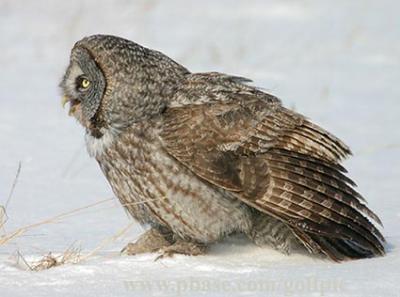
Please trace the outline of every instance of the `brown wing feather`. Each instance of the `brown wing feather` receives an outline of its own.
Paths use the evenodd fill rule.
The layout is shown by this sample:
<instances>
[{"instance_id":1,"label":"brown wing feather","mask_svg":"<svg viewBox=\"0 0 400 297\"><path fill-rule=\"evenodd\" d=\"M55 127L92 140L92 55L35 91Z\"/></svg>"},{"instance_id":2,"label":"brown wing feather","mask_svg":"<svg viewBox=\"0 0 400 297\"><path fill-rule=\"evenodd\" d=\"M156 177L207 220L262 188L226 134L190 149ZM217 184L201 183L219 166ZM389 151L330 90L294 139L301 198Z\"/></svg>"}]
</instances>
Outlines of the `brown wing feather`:
<instances>
[{"instance_id":1,"label":"brown wing feather","mask_svg":"<svg viewBox=\"0 0 400 297\"><path fill-rule=\"evenodd\" d=\"M350 149L338 139L301 116L282 107L278 104L265 101L257 97L247 96L246 100L235 100L199 105L193 105L166 109L160 138L165 148L170 154L200 177L217 186L232 192L242 201L287 223L303 244L311 251L324 253L334 260L339 261L348 258L356 258L384 254L383 237L379 230L370 222L367 216L380 223L379 218L361 202L365 199L353 188L354 182L344 175L345 169L339 164L340 160L350 154Z\"/></svg>"}]
</instances>

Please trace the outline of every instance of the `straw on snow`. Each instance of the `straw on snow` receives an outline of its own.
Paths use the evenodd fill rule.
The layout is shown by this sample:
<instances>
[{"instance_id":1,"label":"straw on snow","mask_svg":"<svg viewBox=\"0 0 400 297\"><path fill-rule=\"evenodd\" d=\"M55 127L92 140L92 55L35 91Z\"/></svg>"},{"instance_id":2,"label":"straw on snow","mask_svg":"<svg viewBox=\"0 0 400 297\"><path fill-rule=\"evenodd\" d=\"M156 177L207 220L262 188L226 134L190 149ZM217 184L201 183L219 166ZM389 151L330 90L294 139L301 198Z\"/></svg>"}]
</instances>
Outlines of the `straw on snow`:
<instances>
[{"instance_id":1,"label":"straw on snow","mask_svg":"<svg viewBox=\"0 0 400 297\"><path fill-rule=\"evenodd\" d=\"M134 221L131 222L115 234L105 239L95 248L86 254L82 256L80 247L79 250L72 245L59 255L55 255L50 252L39 260L30 262L26 260L24 256L18 251L17 254L17 266L21 268L33 271L40 271L66 264L76 264L81 262L96 254L100 250L110 243L114 242L125 234L135 223ZM20 228L9 234L0 238L0 245L5 243L14 238L21 235L30 229L45 224L51 223L63 218L65 218L85 209L101 204L114 199L115 198L110 198L93 203L89 205L72 210L46 220ZM151 201L164 199L163 197L158 199L147 200L124 204L124 206L142 204ZM21 265L21 260L22 262L25 265Z\"/></svg>"}]
</instances>

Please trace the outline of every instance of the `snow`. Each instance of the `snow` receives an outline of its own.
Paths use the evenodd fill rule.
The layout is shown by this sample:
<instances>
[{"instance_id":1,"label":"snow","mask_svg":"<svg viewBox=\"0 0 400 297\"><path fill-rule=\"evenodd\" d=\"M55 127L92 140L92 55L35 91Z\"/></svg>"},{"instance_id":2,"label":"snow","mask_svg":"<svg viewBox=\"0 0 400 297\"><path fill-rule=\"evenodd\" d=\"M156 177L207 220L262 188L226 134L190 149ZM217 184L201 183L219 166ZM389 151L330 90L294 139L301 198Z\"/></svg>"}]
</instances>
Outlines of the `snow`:
<instances>
[{"instance_id":1,"label":"snow","mask_svg":"<svg viewBox=\"0 0 400 297\"><path fill-rule=\"evenodd\" d=\"M15 265L14 255L17 250L28 260L38 259L49 252L60 253L73 244L82 248L82 253L90 252L105 239L116 234L131 221L115 199L57 221L34 228L16 239L0 247L0 296L7 296L118 296L232 296L400 296L400 262L400 205L398 197L400 190L400 135L399 131L400 97L400 32L399 3L395 1L177 1L98 1L94 0L52 1L2 0L0 4L0 190L0 204L5 205L20 161L23 167L7 209L9 219L4 227L7 232L113 196L105 179L84 148L83 131L61 108L58 84L67 65L69 52L75 41L94 32L119 35L164 52L193 71L220 71L252 78L256 84L283 99L286 106L294 108L337 135L350 145L355 156L344 163L372 208L383 220L388 253L385 257L337 264L299 254L286 256L267 248L256 247L237 237L213 246L208 255L190 258L183 256L154 261L155 255L119 256L119 250L144 230L136 224L126 234L84 262L64 265L40 272L24 271Z\"/></svg>"}]
</instances>

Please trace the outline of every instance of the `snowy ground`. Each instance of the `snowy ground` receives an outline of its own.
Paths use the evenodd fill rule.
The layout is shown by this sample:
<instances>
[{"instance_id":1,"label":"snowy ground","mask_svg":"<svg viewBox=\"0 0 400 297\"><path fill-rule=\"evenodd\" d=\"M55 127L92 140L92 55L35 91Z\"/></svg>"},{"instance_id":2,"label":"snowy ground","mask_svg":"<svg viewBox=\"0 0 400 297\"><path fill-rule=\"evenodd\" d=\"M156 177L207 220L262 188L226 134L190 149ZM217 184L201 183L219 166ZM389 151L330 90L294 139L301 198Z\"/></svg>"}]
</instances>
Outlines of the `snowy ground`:
<instances>
[{"instance_id":1,"label":"snowy ground","mask_svg":"<svg viewBox=\"0 0 400 297\"><path fill-rule=\"evenodd\" d=\"M189 1L85 1L39 1L1 0L0 9L0 204L5 205L20 161L22 166L17 185L7 207L8 220L3 231L10 232L18 228L113 196L97 165L87 157L83 142L83 131L61 108L57 85L68 62L69 50L77 39L93 33L108 33L123 36L164 52L194 71L216 70L250 77L257 84L283 99L286 106L295 108L340 137L352 147L355 156L345 163L372 208L381 216L385 226L384 233L388 241L387 257L337 264L301 255L284 256L272 250L254 247L239 239L232 239L213 247L209 255L193 258L182 256L154 262L154 255L120 257L118 250L143 231L136 223L126 235L101 249L99 253L76 265L66 265L40 272L24 271L15 266L14 253L18 250L28 261L50 252L62 252L72 244L88 252L129 224L130 220L116 201L110 201L56 222L35 228L5 245L0 245L0 296L107 296L221 296L243 295L276 296L400 296L400 202L400 131L400 20L398 13L400 6L397 1Z\"/></svg>"}]
</instances>

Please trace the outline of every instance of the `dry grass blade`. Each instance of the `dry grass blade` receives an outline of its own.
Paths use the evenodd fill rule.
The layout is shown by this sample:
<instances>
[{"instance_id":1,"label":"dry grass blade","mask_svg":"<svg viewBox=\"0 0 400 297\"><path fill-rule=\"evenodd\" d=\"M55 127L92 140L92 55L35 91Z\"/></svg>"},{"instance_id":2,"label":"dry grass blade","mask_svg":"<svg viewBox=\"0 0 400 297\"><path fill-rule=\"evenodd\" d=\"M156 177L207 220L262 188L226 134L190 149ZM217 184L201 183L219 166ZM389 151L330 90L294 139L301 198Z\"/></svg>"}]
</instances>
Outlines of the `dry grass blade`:
<instances>
[{"instance_id":1,"label":"dry grass blade","mask_svg":"<svg viewBox=\"0 0 400 297\"><path fill-rule=\"evenodd\" d=\"M21 170L22 165L21 160L18 165L18 168L12 185L7 199L5 205L0 205L0 227L3 231L4 234L5 232L4 226L8 219L7 212L7 208L10 201L13 195L15 188L17 184L18 180ZM1 239L0 241L1 243Z\"/></svg>"},{"instance_id":2,"label":"dry grass blade","mask_svg":"<svg viewBox=\"0 0 400 297\"><path fill-rule=\"evenodd\" d=\"M127 225L127 226L123 228L118 232L114 235L110 237L103 240L97 247L81 258L83 260L85 260L92 256L107 245L113 242L124 235L135 223L136 222L132 222Z\"/></svg>"},{"instance_id":3,"label":"dry grass blade","mask_svg":"<svg viewBox=\"0 0 400 297\"><path fill-rule=\"evenodd\" d=\"M13 239L18 237L25 233L26 230L23 227L12 232L1 236L0 239L0 245L3 245L7 243Z\"/></svg>"},{"instance_id":4,"label":"dry grass blade","mask_svg":"<svg viewBox=\"0 0 400 297\"><path fill-rule=\"evenodd\" d=\"M25 270L33 270L29 263L22 254L18 251L16 253L16 266Z\"/></svg>"},{"instance_id":5,"label":"dry grass blade","mask_svg":"<svg viewBox=\"0 0 400 297\"><path fill-rule=\"evenodd\" d=\"M10 192L8 196L7 200L4 206L5 209L7 209L9 203L16 187L21 170L22 166L21 160L18 165L18 167L15 178L14 179L13 183L11 187Z\"/></svg>"},{"instance_id":6,"label":"dry grass blade","mask_svg":"<svg viewBox=\"0 0 400 297\"><path fill-rule=\"evenodd\" d=\"M3 245L23 234L29 230L36 227L47 224L52 223L58 222L59 220L64 219L81 211L98 205L107 202L114 200L114 198L108 198L76 209L66 212L48 219L29 225L19 228L7 234L2 235L0 238L0 245ZM148 201L152 201L164 199L163 197L158 199L153 199L135 202L133 203L123 204L124 206L129 205L136 205L148 202Z\"/></svg>"},{"instance_id":7,"label":"dry grass blade","mask_svg":"<svg viewBox=\"0 0 400 297\"><path fill-rule=\"evenodd\" d=\"M114 235L110 237L103 240L97 247L87 254L81 258L81 260L85 260L92 256L107 245L111 243L116 241L116 240L124 235L136 222L132 222L127 225L127 226L123 228L118 232ZM157 201L165 199L166 198L160 198L156 199L151 199L137 202L121 204L124 206L135 205L144 203L157 200Z\"/></svg>"},{"instance_id":8,"label":"dry grass blade","mask_svg":"<svg viewBox=\"0 0 400 297\"><path fill-rule=\"evenodd\" d=\"M0 228L4 228L3 227L7 219L6 210L4 206L2 205L0 205Z\"/></svg>"},{"instance_id":9,"label":"dry grass blade","mask_svg":"<svg viewBox=\"0 0 400 297\"><path fill-rule=\"evenodd\" d=\"M33 224L22 227L10 233L4 235L0 237L0 246L19 236L23 234L27 231L31 229L45 224L54 223L78 212L103 203L114 200L114 198L109 198L84 206L61 214Z\"/></svg>"}]
</instances>

